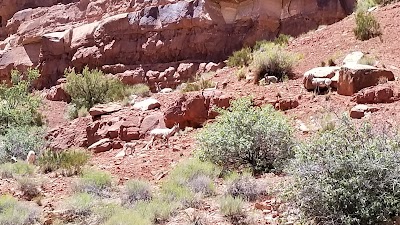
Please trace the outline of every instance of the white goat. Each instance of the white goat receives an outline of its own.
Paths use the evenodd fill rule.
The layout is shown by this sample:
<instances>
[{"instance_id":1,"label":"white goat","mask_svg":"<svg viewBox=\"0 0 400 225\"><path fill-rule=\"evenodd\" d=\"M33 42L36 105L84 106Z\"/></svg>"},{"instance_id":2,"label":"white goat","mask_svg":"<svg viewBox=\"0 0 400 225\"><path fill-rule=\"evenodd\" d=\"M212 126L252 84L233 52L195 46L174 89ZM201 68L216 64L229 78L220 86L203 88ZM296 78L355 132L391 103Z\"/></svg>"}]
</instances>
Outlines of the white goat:
<instances>
[{"instance_id":1,"label":"white goat","mask_svg":"<svg viewBox=\"0 0 400 225\"><path fill-rule=\"evenodd\" d=\"M144 149L146 150L149 149L149 146L152 145L156 137L157 138L161 138L168 143L168 141L169 137L173 136L179 129L179 124L175 124L172 128L157 128L150 131L151 140L150 141L145 147Z\"/></svg>"},{"instance_id":2,"label":"white goat","mask_svg":"<svg viewBox=\"0 0 400 225\"><path fill-rule=\"evenodd\" d=\"M128 142L124 144L123 147L123 151L125 155L132 155L135 150L135 146L137 145L136 141L135 143L133 143Z\"/></svg>"},{"instance_id":3,"label":"white goat","mask_svg":"<svg viewBox=\"0 0 400 225\"><path fill-rule=\"evenodd\" d=\"M26 162L29 164L34 164L36 160L36 155L34 151L29 151L29 153L27 155Z\"/></svg>"},{"instance_id":4,"label":"white goat","mask_svg":"<svg viewBox=\"0 0 400 225\"><path fill-rule=\"evenodd\" d=\"M314 86L315 90L319 92L319 89L322 88L327 88L329 89L332 83L332 80L329 78L313 78L312 81L312 85Z\"/></svg>"},{"instance_id":5,"label":"white goat","mask_svg":"<svg viewBox=\"0 0 400 225\"><path fill-rule=\"evenodd\" d=\"M158 93L162 93L166 94L164 93L169 93L173 92L173 89L171 88L165 88L161 89L161 85L160 83L156 83L155 86L156 86L156 90Z\"/></svg>"}]
</instances>

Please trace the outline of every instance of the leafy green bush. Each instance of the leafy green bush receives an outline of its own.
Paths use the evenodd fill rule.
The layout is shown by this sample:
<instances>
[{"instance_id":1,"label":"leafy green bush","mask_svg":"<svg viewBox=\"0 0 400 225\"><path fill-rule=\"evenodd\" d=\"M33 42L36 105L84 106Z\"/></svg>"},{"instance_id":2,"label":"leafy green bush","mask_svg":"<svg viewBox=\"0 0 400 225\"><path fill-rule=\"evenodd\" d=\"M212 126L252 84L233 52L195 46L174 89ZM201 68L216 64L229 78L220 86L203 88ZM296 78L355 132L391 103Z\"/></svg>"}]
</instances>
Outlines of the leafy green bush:
<instances>
[{"instance_id":1,"label":"leafy green bush","mask_svg":"<svg viewBox=\"0 0 400 225\"><path fill-rule=\"evenodd\" d=\"M291 127L281 113L277 111L271 106L266 106L262 108L254 108L249 98L243 98L232 102L230 108L226 110L219 110L220 115L215 122L206 126L199 134L197 138L202 158L210 161L227 168L240 168L244 166L248 166L252 168L254 172L269 171L273 169L277 170L281 169L281 165L291 156L292 148L294 141Z\"/></svg>"},{"instance_id":2,"label":"leafy green bush","mask_svg":"<svg viewBox=\"0 0 400 225\"><path fill-rule=\"evenodd\" d=\"M87 216L91 214L94 206L94 199L92 195L87 193L75 193L75 194L66 199L66 207L70 213L71 215L71 212L74 216L83 217Z\"/></svg>"},{"instance_id":3,"label":"leafy green bush","mask_svg":"<svg viewBox=\"0 0 400 225\"><path fill-rule=\"evenodd\" d=\"M378 224L389 221L400 213L400 136L389 129L381 131L373 130L368 124L358 128L351 124L350 119L344 118L341 124L334 129L323 132L297 148L295 158L290 164L290 173L293 177L293 186L290 190L290 199L300 210L303 220L313 220L318 224L342 224L346 225L365 224Z\"/></svg>"},{"instance_id":4,"label":"leafy green bush","mask_svg":"<svg viewBox=\"0 0 400 225\"><path fill-rule=\"evenodd\" d=\"M126 183L125 188L125 196L123 200L124 204L134 204L139 201L147 201L151 200L152 196L151 189L151 185L146 182L138 180L131 180Z\"/></svg>"},{"instance_id":5,"label":"leafy green bush","mask_svg":"<svg viewBox=\"0 0 400 225\"><path fill-rule=\"evenodd\" d=\"M69 149L62 151L58 151L46 150L42 153L38 159L38 163L42 172L46 173L54 171L61 170L62 175L69 176L74 175L80 173L83 166L86 164L90 157L90 154L86 150L82 149Z\"/></svg>"},{"instance_id":6,"label":"leafy green bush","mask_svg":"<svg viewBox=\"0 0 400 225\"><path fill-rule=\"evenodd\" d=\"M227 65L230 67L238 67L247 66L250 64L251 60L251 48L247 47L246 47L234 52L233 55L228 58Z\"/></svg>"},{"instance_id":7,"label":"leafy green bush","mask_svg":"<svg viewBox=\"0 0 400 225\"><path fill-rule=\"evenodd\" d=\"M31 175L32 175L34 171L34 166L24 162L18 162L14 163L9 163L1 164L0 167L0 177L3 178L12 178L16 175L24 176Z\"/></svg>"},{"instance_id":8,"label":"leafy green bush","mask_svg":"<svg viewBox=\"0 0 400 225\"><path fill-rule=\"evenodd\" d=\"M32 82L39 77L39 72L35 69L28 69L26 73L22 74L14 69L11 73L12 85L10 86L5 83L0 84L0 134L4 134L7 129L13 127L20 127L38 125L38 126L42 125L42 117L38 110L41 103L40 98L30 93Z\"/></svg>"},{"instance_id":9,"label":"leafy green bush","mask_svg":"<svg viewBox=\"0 0 400 225\"><path fill-rule=\"evenodd\" d=\"M293 67L299 58L296 54L288 52L283 46L275 43L268 42L261 45L259 49L253 53L253 61L251 65L256 74L255 83L266 76L274 76L278 78L281 82L285 77L289 77L293 75L292 70Z\"/></svg>"},{"instance_id":10,"label":"leafy green bush","mask_svg":"<svg viewBox=\"0 0 400 225\"><path fill-rule=\"evenodd\" d=\"M220 206L220 210L223 215L228 217L235 216L243 214L243 200L239 197L233 197L229 195L222 197L219 202Z\"/></svg>"},{"instance_id":11,"label":"leafy green bush","mask_svg":"<svg viewBox=\"0 0 400 225\"><path fill-rule=\"evenodd\" d=\"M27 155L29 151L33 151L36 153L40 152L44 144L43 133L43 129L36 127L30 127L26 126L24 127L13 127L8 129L3 137L3 142L0 146L0 163L3 163L11 161L11 157L15 157L21 160L25 160Z\"/></svg>"},{"instance_id":12,"label":"leafy green bush","mask_svg":"<svg viewBox=\"0 0 400 225\"><path fill-rule=\"evenodd\" d=\"M36 224L39 218L37 209L30 206L17 201L17 200L10 196L6 195L2 195L0 198L0 225L19 225Z\"/></svg>"},{"instance_id":13,"label":"leafy green bush","mask_svg":"<svg viewBox=\"0 0 400 225\"><path fill-rule=\"evenodd\" d=\"M381 30L380 25L373 15L369 12L365 10L360 9L356 11L355 17L356 23L356 27L353 31L357 39L364 41L376 37L383 35Z\"/></svg>"},{"instance_id":14,"label":"leafy green bush","mask_svg":"<svg viewBox=\"0 0 400 225\"><path fill-rule=\"evenodd\" d=\"M122 82L116 79L110 78L105 76L103 72L97 69L91 70L87 67L85 67L81 74L77 74L74 69L70 69L65 71L65 73L67 80L65 87L66 92L71 96L71 103L75 105L78 110L84 107L88 109L99 103L106 103L112 101L122 100L126 96L130 94L126 86L122 84Z\"/></svg>"},{"instance_id":15,"label":"leafy green bush","mask_svg":"<svg viewBox=\"0 0 400 225\"><path fill-rule=\"evenodd\" d=\"M284 46L288 45L291 38L293 38L289 35L283 34L278 34L280 35L276 38L275 39L273 42L276 44Z\"/></svg>"},{"instance_id":16,"label":"leafy green bush","mask_svg":"<svg viewBox=\"0 0 400 225\"><path fill-rule=\"evenodd\" d=\"M80 179L75 188L76 192L84 192L101 196L106 194L105 192L111 187L112 179L110 174L106 172L95 170L90 170L88 169L83 171Z\"/></svg>"}]
</instances>

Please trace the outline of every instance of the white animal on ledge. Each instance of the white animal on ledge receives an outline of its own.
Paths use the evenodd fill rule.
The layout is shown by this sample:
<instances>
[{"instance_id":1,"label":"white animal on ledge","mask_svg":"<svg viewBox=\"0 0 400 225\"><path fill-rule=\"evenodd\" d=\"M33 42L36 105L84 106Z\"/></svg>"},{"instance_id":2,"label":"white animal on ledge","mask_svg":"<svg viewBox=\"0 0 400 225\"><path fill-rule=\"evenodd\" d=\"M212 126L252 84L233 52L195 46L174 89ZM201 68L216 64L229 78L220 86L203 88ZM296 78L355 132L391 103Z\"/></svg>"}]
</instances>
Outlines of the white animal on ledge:
<instances>
[{"instance_id":1,"label":"white animal on ledge","mask_svg":"<svg viewBox=\"0 0 400 225\"><path fill-rule=\"evenodd\" d=\"M172 128L157 128L150 131L151 140L150 141L145 147L144 149L146 150L148 149L150 145L152 145L156 137L157 138L162 138L168 145L168 141L169 137L173 136L178 130L179 132L179 124L175 124Z\"/></svg>"}]
</instances>

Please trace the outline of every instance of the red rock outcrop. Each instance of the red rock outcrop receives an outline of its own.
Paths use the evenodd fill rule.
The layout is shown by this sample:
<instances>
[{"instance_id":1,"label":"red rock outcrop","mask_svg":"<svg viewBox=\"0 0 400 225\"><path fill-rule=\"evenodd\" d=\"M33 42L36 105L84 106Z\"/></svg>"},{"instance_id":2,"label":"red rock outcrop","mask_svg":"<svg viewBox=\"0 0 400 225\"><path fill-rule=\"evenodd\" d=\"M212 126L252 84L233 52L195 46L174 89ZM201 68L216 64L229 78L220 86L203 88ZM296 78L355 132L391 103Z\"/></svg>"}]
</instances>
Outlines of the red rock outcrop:
<instances>
[{"instance_id":1,"label":"red rock outcrop","mask_svg":"<svg viewBox=\"0 0 400 225\"><path fill-rule=\"evenodd\" d=\"M358 103L359 104L368 104L385 103L389 103L400 100L399 99L399 90L391 85L378 85L380 86L371 87L363 89L357 93L352 96L352 101L354 101Z\"/></svg>"},{"instance_id":2,"label":"red rock outcrop","mask_svg":"<svg viewBox=\"0 0 400 225\"><path fill-rule=\"evenodd\" d=\"M258 0L250 0L233 3L229 1L213 1L207 0L181 1L170 4L166 1L158 1L158 5L137 1L121 1L116 4L114 0L90 1L81 1L69 4L60 4L45 8L27 9L16 13L7 24L8 38L0 43L0 79L9 79L9 71L14 67L40 66L42 76L38 88L53 86L67 67L74 66L79 70L85 65L102 68L107 65L111 67L123 67L129 66L162 64L186 60L193 62L221 61L234 51L245 45L251 45L261 39L271 39L282 33L296 35L325 23L332 23L345 17L352 9L355 0L276 0L272 1ZM144 70L145 74L144 79L138 79L137 82L155 82L159 80L186 79L179 71L179 66L173 68L178 72L162 70L151 72ZM136 83L137 74L127 83ZM124 69L118 73L125 73Z\"/></svg>"}]
</instances>

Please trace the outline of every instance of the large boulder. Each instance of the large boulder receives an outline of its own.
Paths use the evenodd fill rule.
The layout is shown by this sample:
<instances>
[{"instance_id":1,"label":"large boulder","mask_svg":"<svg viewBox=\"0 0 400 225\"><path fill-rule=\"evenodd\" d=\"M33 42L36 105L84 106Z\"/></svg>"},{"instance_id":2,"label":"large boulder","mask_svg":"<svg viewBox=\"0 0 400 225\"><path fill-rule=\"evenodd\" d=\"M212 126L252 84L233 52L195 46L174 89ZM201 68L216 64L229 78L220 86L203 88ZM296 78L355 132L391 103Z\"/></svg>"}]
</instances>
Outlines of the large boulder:
<instances>
[{"instance_id":1,"label":"large boulder","mask_svg":"<svg viewBox=\"0 0 400 225\"><path fill-rule=\"evenodd\" d=\"M71 96L64 90L63 85L56 85L51 88L44 93L46 98L47 99L53 101L64 101L68 103L71 101Z\"/></svg>"},{"instance_id":2,"label":"large boulder","mask_svg":"<svg viewBox=\"0 0 400 225\"><path fill-rule=\"evenodd\" d=\"M389 103L400 100L399 99L399 90L394 88L393 86L387 85L377 85L379 86L365 88L360 91L352 96L352 101L354 101L358 103L359 104L368 104L385 103Z\"/></svg>"},{"instance_id":3,"label":"large boulder","mask_svg":"<svg viewBox=\"0 0 400 225\"><path fill-rule=\"evenodd\" d=\"M372 66L357 64L345 64L340 71L338 86L338 94L350 96L364 88L377 85L383 79L387 81L394 81L394 74L390 70L378 68Z\"/></svg>"},{"instance_id":4,"label":"large boulder","mask_svg":"<svg viewBox=\"0 0 400 225\"><path fill-rule=\"evenodd\" d=\"M379 110L377 107L370 106L362 104L359 104L355 106L350 110L350 117L356 119L360 119L365 116L366 113L371 113L375 112Z\"/></svg>"},{"instance_id":5,"label":"large boulder","mask_svg":"<svg viewBox=\"0 0 400 225\"><path fill-rule=\"evenodd\" d=\"M229 107L231 98L233 97L225 95L219 91L209 91L204 93L204 95L198 94L184 95L179 99L170 107L164 112L164 122L167 127L172 127L174 124L179 123L181 128L188 127L201 127L206 120L215 118L219 114L215 111L215 107L225 108Z\"/></svg>"},{"instance_id":6,"label":"large boulder","mask_svg":"<svg viewBox=\"0 0 400 225\"><path fill-rule=\"evenodd\" d=\"M118 111L122 109L122 106L119 104L113 103L109 103L107 104L100 104L96 105L89 110L89 114L93 117L99 116L112 113Z\"/></svg>"},{"instance_id":7,"label":"large boulder","mask_svg":"<svg viewBox=\"0 0 400 225\"><path fill-rule=\"evenodd\" d=\"M142 101L135 103L133 106L134 109L145 111L155 109L160 107L161 106L160 102L156 99L152 98L149 98Z\"/></svg>"}]
</instances>

